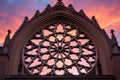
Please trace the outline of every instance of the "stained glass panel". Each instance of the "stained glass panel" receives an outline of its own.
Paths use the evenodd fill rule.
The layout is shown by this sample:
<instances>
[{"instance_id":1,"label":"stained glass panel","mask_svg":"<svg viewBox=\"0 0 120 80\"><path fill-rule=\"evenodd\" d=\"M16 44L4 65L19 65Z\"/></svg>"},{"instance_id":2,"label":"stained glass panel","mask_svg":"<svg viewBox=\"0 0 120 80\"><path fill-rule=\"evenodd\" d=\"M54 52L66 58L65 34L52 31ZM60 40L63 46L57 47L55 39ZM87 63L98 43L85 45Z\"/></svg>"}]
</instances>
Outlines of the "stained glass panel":
<instances>
[{"instance_id":1,"label":"stained glass panel","mask_svg":"<svg viewBox=\"0 0 120 80\"><path fill-rule=\"evenodd\" d=\"M78 75L89 74L93 69L95 65L97 60L97 56L94 44L93 45L92 39L85 34L85 33L81 31L79 27L72 26L70 25L66 25L62 23L58 24L57 24L54 26L52 25L40 28L40 30L30 38L26 44L25 48L23 50L23 64L25 65L25 69L32 75L36 74L39 75Z\"/></svg>"}]
</instances>

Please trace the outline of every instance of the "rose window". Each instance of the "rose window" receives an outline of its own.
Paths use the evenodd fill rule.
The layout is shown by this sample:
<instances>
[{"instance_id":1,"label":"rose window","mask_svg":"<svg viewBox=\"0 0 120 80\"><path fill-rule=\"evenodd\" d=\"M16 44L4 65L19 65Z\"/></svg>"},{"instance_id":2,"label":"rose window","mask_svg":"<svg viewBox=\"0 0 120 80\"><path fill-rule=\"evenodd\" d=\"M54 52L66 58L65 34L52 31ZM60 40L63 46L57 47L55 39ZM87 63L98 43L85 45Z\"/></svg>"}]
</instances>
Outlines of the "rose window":
<instances>
[{"instance_id":1,"label":"rose window","mask_svg":"<svg viewBox=\"0 0 120 80\"><path fill-rule=\"evenodd\" d=\"M83 32L77 27L70 25L66 25L61 23L61 24L50 25L45 27L41 27L39 31L38 31L32 36L30 38L27 42L23 51L23 56L22 54L23 59L23 63L26 71L30 74L33 75L37 74L38 75L78 75L87 74L91 72L94 68L96 63L96 58L97 58L96 54L95 47L91 39Z\"/></svg>"}]
</instances>

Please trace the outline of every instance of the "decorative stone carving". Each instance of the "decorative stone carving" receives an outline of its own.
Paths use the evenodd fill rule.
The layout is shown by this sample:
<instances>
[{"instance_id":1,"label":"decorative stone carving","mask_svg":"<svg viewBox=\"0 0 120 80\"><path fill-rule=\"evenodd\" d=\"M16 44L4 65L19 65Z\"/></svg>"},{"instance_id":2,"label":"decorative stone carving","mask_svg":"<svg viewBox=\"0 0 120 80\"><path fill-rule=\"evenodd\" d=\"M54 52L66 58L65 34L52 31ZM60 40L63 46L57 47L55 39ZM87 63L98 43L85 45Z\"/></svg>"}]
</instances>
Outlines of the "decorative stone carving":
<instances>
[{"instance_id":1,"label":"decorative stone carving","mask_svg":"<svg viewBox=\"0 0 120 80\"><path fill-rule=\"evenodd\" d=\"M96 63L97 57L97 56L94 44L93 45L92 39L89 38L85 33L81 31L78 27L70 25L67 25L63 23L56 23L58 24L54 24L40 28L39 31L36 32L36 34L32 35L30 39L29 38L24 48L22 56L23 63L25 67L25 71L26 70L32 75L79 75L88 74L93 70Z\"/></svg>"}]
</instances>

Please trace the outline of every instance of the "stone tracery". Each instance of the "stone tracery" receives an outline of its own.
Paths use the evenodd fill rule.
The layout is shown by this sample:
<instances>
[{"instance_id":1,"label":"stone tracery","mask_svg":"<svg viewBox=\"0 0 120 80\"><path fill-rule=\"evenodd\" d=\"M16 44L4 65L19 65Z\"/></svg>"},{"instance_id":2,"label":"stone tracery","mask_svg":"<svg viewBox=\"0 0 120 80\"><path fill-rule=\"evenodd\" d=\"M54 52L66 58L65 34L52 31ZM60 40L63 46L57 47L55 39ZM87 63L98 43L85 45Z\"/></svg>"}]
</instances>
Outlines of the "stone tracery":
<instances>
[{"instance_id":1,"label":"stone tracery","mask_svg":"<svg viewBox=\"0 0 120 80\"><path fill-rule=\"evenodd\" d=\"M23 51L23 62L27 71L32 75L36 74L41 75L76 75L87 74L91 72L95 65L97 59L97 55L95 49L95 47L91 39L83 32L77 27L76 26L66 25L62 23L58 23L58 24L48 26L40 28L40 30L30 38L25 46L24 50Z\"/></svg>"}]
</instances>

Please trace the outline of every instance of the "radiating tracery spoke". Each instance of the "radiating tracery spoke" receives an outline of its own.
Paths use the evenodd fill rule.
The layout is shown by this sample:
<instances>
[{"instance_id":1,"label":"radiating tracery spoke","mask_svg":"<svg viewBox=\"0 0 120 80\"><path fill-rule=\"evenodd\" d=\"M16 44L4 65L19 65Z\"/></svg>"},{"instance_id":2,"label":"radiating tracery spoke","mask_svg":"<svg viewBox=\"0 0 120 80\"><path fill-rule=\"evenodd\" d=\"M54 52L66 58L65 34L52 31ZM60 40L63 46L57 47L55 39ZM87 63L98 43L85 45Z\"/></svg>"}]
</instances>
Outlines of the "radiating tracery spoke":
<instances>
[{"instance_id":1,"label":"radiating tracery spoke","mask_svg":"<svg viewBox=\"0 0 120 80\"><path fill-rule=\"evenodd\" d=\"M95 47L90 38L78 28L77 27L69 26L70 25L65 26L65 24L57 24L54 26L49 26L41 28L40 27L40 31L39 31L30 38L25 47L23 51L23 62L25 65L26 70L32 75L36 74L41 75L75 75L88 74L94 68L96 61L97 56L96 55L95 51Z\"/></svg>"}]
</instances>

